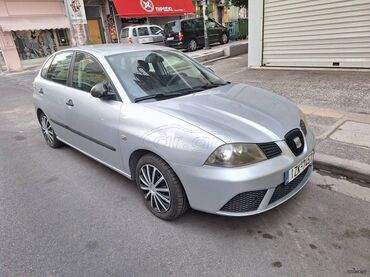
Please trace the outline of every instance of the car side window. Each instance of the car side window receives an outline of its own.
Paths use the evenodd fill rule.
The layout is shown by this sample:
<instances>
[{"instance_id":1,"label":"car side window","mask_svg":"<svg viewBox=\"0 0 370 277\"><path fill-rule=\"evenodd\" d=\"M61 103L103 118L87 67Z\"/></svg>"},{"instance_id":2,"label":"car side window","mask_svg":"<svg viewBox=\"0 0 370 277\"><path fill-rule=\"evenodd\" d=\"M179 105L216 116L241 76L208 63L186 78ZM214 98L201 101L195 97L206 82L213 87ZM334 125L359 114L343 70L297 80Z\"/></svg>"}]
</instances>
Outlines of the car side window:
<instances>
[{"instance_id":1,"label":"car side window","mask_svg":"<svg viewBox=\"0 0 370 277\"><path fill-rule=\"evenodd\" d=\"M66 52L58 54L54 57L54 58L51 64L47 73L46 78L51 81L59 83L63 85L67 85L68 75L70 65L73 54L72 52Z\"/></svg>"},{"instance_id":2,"label":"car side window","mask_svg":"<svg viewBox=\"0 0 370 277\"><path fill-rule=\"evenodd\" d=\"M195 19L197 20L194 20L194 24L197 29L199 28L203 29L201 28L204 28L204 24L203 20L199 19Z\"/></svg>"},{"instance_id":3,"label":"car side window","mask_svg":"<svg viewBox=\"0 0 370 277\"><path fill-rule=\"evenodd\" d=\"M132 32L133 30L133 36L136 37L137 35L137 33L136 28L133 28Z\"/></svg>"},{"instance_id":4,"label":"car side window","mask_svg":"<svg viewBox=\"0 0 370 277\"><path fill-rule=\"evenodd\" d=\"M100 64L89 54L81 52L77 52L74 63L73 68L72 83L72 87L78 89L82 90L86 92L90 92L91 88L98 83L103 82L108 82L109 84L109 79L102 68Z\"/></svg>"},{"instance_id":5,"label":"car side window","mask_svg":"<svg viewBox=\"0 0 370 277\"><path fill-rule=\"evenodd\" d=\"M151 26L150 29L151 33L154 35L158 35L160 33L161 29L160 28L155 26Z\"/></svg>"},{"instance_id":6,"label":"car side window","mask_svg":"<svg viewBox=\"0 0 370 277\"><path fill-rule=\"evenodd\" d=\"M193 27L193 25L192 21L183 21L182 24L182 28L184 31L191 32Z\"/></svg>"},{"instance_id":7,"label":"car side window","mask_svg":"<svg viewBox=\"0 0 370 277\"><path fill-rule=\"evenodd\" d=\"M207 27L211 29L217 28L216 27L216 22L215 22L211 20L208 21L208 26Z\"/></svg>"},{"instance_id":8,"label":"car side window","mask_svg":"<svg viewBox=\"0 0 370 277\"><path fill-rule=\"evenodd\" d=\"M50 67L51 62L53 61L53 57L52 57L48 59L41 71L41 77L46 78L47 78L47 74Z\"/></svg>"},{"instance_id":9,"label":"car side window","mask_svg":"<svg viewBox=\"0 0 370 277\"><path fill-rule=\"evenodd\" d=\"M149 34L148 28L146 27L140 27L139 26L138 31L139 36L148 36Z\"/></svg>"}]
</instances>

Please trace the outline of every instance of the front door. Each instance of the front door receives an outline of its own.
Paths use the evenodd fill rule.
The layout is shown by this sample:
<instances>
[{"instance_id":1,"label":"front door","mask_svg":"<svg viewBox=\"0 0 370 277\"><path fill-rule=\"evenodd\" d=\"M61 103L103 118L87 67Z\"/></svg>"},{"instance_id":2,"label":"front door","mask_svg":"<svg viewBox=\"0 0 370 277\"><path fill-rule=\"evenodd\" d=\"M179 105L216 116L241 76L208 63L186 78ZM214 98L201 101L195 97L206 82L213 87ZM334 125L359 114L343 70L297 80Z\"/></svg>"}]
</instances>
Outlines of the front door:
<instances>
[{"instance_id":1,"label":"front door","mask_svg":"<svg viewBox=\"0 0 370 277\"><path fill-rule=\"evenodd\" d=\"M90 42L94 44L100 44L103 42L102 39L100 28L99 20L95 19L88 19L87 22L89 37Z\"/></svg>"},{"instance_id":2,"label":"front door","mask_svg":"<svg viewBox=\"0 0 370 277\"><path fill-rule=\"evenodd\" d=\"M210 43L214 43L219 41L219 26L216 22L211 19L210 18L207 22L208 26L207 25L209 40Z\"/></svg>"},{"instance_id":3,"label":"front door","mask_svg":"<svg viewBox=\"0 0 370 277\"><path fill-rule=\"evenodd\" d=\"M93 97L90 93L91 88L96 84L102 82L110 83L109 79L102 67L92 55L82 52L77 52L74 61L72 68L71 84L72 88L66 91L66 114L67 124L72 133L70 140L72 144L88 154L113 167L118 169L122 169L122 161L120 149L119 126L120 111L122 102L118 98L115 100L105 100Z\"/></svg>"}]
</instances>

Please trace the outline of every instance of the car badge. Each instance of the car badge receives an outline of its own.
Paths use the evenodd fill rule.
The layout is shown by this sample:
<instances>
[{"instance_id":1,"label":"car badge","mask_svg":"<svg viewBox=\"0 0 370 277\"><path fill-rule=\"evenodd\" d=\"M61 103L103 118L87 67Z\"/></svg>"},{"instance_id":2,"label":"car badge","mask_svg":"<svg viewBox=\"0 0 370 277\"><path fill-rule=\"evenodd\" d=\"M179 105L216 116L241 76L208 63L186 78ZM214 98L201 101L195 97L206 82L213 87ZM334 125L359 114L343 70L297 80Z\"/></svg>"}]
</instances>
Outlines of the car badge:
<instances>
[{"instance_id":1,"label":"car badge","mask_svg":"<svg viewBox=\"0 0 370 277\"><path fill-rule=\"evenodd\" d=\"M301 148L302 147L302 143L300 138L299 137L295 137L293 140L295 143L297 149Z\"/></svg>"}]
</instances>

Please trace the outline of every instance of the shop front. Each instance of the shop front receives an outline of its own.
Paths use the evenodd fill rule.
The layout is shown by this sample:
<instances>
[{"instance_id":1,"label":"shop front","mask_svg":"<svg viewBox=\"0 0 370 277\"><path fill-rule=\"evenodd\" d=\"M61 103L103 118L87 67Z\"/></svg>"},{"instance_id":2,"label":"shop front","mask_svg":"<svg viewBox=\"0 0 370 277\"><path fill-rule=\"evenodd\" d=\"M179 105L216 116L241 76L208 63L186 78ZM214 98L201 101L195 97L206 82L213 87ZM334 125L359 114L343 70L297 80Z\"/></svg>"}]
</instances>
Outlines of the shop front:
<instances>
[{"instance_id":1,"label":"shop front","mask_svg":"<svg viewBox=\"0 0 370 277\"><path fill-rule=\"evenodd\" d=\"M69 23L68 19L65 13L65 8L62 2L57 0L39 1L35 2L29 1L25 4L24 2L9 0L0 0L0 47L5 65L8 71L19 70L25 67L42 63L46 57L56 51L70 46Z\"/></svg>"},{"instance_id":2,"label":"shop front","mask_svg":"<svg viewBox=\"0 0 370 277\"><path fill-rule=\"evenodd\" d=\"M173 1L167 0L139 0L135 1L129 0L113 0L118 16L122 19L122 23L126 24L134 19L140 19L140 23L145 20L145 24L146 23L154 24L162 26L169 21L178 19L187 16L195 14L195 9L192 0Z\"/></svg>"}]
</instances>

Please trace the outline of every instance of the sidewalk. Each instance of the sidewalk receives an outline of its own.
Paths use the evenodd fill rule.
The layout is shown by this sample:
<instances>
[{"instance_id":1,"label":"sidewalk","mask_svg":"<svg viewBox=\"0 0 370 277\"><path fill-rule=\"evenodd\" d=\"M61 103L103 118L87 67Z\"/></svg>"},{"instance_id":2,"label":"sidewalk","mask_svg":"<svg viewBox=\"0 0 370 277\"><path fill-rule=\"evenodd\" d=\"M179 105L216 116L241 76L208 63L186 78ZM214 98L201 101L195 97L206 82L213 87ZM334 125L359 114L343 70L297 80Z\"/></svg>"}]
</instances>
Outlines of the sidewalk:
<instances>
[{"instance_id":1,"label":"sidewalk","mask_svg":"<svg viewBox=\"0 0 370 277\"><path fill-rule=\"evenodd\" d=\"M307 105L299 105L303 112L306 114L309 124L316 136L317 142L315 160L315 167L319 169L329 171L333 173L348 177L352 179L364 181L370 184L370 114L351 113L329 109L315 107Z\"/></svg>"}]
</instances>

